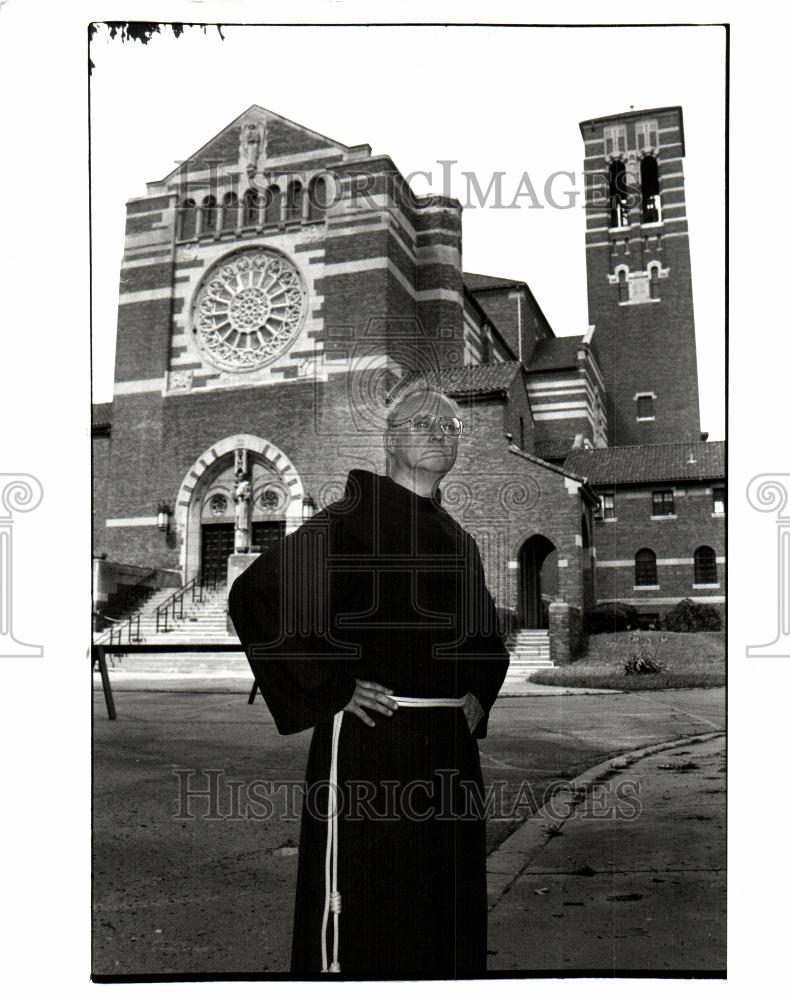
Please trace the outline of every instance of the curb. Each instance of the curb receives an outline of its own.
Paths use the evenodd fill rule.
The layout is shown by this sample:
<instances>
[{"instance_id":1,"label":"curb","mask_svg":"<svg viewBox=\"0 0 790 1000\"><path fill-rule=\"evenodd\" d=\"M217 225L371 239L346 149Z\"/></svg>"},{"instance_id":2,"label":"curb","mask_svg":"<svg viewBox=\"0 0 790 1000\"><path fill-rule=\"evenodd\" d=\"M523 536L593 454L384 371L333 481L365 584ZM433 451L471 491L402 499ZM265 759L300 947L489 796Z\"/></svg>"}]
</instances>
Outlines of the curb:
<instances>
[{"instance_id":1,"label":"curb","mask_svg":"<svg viewBox=\"0 0 790 1000\"><path fill-rule=\"evenodd\" d=\"M589 688L574 688L557 686L541 685L542 690L500 689L496 699L555 696L584 696L615 695L629 693L619 689L609 688L605 689Z\"/></svg>"},{"instance_id":2,"label":"curb","mask_svg":"<svg viewBox=\"0 0 790 1000\"><path fill-rule=\"evenodd\" d=\"M726 736L726 731L715 731L644 747L617 756L598 764L567 781L566 786L554 795L538 812L531 816L487 858L488 910L492 910L514 882L526 869L550 840L546 835L549 824L558 832L575 811L575 806L582 804L573 791L573 786L591 783L609 775L612 770L620 770L646 757L679 747L702 743ZM561 821L556 819L558 814L566 816Z\"/></svg>"}]
</instances>

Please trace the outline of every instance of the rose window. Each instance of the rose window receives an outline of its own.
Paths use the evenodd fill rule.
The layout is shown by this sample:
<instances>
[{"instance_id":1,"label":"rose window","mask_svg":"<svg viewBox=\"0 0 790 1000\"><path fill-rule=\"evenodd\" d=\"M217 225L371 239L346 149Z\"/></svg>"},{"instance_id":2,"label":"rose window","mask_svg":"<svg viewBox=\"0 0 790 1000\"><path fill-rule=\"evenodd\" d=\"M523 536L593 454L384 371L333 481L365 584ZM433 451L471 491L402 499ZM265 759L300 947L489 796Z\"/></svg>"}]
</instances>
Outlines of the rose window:
<instances>
[{"instance_id":1,"label":"rose window","mask_svg":"<svg viewBox=\"0 0 790 1000\"><path fill-rule=\"evenodd\" d=\"M210 498L209 507L211 514L218 517L223 515L227 512L228 506L228 500L224 495L216 494Z\"/></svg>"},{"instance_id":2,"label":"rose window","mask_svg":"<svg viewBox=\"0 0 790 1000\"><path fill-rule=\"evenodd\" d=\"M286 496L282 490L276 487L271 486L267 486L260 494L257 500L259 507L265 511L270 512L277 510L285 505Z\"/></svg>"},{"instance_id":3,"label":"rose window","mask_svg":"<svg viewBox=\"0 0 790 1000\"><path fill-rule=\"evenodd\" d=\"M219 265L208 277L198 294L193 313L194 332L201 351L214 367L229 371L247 371L261 368L281 355L297 336L306 312L307 298L301 277L292 263L276 252L267 250L243 253Z\"/></svg>"}]
</instances>

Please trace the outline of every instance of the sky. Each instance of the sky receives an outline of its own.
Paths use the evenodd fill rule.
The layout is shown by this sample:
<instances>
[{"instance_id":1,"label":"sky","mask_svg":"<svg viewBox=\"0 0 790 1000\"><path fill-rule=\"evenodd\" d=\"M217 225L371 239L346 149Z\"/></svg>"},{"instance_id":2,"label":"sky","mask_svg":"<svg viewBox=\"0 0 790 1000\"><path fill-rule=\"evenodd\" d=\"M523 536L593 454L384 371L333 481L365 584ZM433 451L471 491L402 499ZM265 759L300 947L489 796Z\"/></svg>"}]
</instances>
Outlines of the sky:
<instances>
[{"instance_id":1,"label":"sky","mask_svg":"<svg viewBox=\"0 0 790 1000\"><path fill-rule=\"evenodd\" d=\"M216 29L187 28L177 41L166 28L147 45L111 39L103 27L92 43L91 131L93 399L111 400L119 270L122 257L126 199L144 194L146 182L158 180L254 103L349 145L368 143L375 153L389 154L419 194L441 190L469 203L467 173L473 173L484 192L495 172L501 172L502 205L511 205L525 171L537 197L519 197L514 207L481 206L473 196L463 215L463 268L527 281L558 336L584 333L587 321L580 121L625 110L682 105L686 140L685 177L693 277L702 428L713 441L725 436L724 223L725 29L715 26L610 28L243 26Z\"/></svg>"}]
</instances>

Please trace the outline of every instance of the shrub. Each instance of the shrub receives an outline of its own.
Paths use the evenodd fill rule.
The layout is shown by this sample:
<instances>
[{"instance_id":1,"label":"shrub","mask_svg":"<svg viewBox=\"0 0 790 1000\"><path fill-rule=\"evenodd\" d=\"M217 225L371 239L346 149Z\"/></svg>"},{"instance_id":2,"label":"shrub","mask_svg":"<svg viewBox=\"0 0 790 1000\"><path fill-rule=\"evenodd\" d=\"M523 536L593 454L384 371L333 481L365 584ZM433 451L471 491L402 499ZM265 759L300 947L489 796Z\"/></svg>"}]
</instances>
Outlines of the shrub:
<instances>
[{"instance_id":1,"label":"shrub","mask_svg":"<svg viewBox=\"0 0 790 1000\"><path fill-rule=\"evenodd\" d=\"M610 602L599 605L587 612L585 626L588 633L616 632L625 632L636 628L638 621L638 612L632 606L618 602Z\"/></svg>"},{"instance_id":2,"label":"shrub","mask_svg":"<svg viewBox=\"0 0 790 1000\"><path fill-rule=\"evenodd\" d=\"M644 651L636 651L630 654L624 665L625 673L631 675L637 674L641 675L648 674L654 674L662 672L667 668L662 662L655 659L648 653Z\"/></svg>"},{"instance_id":3,"label":"shrub","mask_svg":"<svg viewBox=\"0 0 790 1000\"><path fill-rule=\"evenodd\" d=\"M686 598L682 600L670 611L665 614L662 620L662 628L667 631L680 632L721 631L722 627L721 618L716 608L709 605L702 605L696 604L690 599Z\"/></svg>"}]
</instances>

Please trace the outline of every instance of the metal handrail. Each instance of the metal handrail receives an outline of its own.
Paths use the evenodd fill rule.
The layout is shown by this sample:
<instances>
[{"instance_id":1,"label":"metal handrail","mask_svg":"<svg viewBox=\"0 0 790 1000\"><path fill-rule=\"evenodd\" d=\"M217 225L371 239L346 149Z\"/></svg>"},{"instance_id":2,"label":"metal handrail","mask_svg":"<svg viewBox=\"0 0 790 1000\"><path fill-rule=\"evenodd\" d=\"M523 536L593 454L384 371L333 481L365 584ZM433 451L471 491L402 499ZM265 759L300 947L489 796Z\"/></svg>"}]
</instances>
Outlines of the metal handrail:
<instances>
[{"instance_id":1,"label":"metal handrail","mask_svg":"<svg viewBox=\"0 0 790 1000\"><path fill-rule=\"evenodd\" d=\"M139 643L143 641L140 635L140 623L141 613L138 612L125 619L118 621L108 629L101 633L95 641L98 644L110 644L115 645L121 643L125 631L127 634L127 643Z\"/></svg>"},{"instance_id":2,"label":"metal handrail","mask_svg":"<svg viewBox=\"0 0 790 1000\"><path fill-rule=\"evenodd\" d=\"M100 641L105 641L105 636L109 637L108 641L112 643L118 642L126 629L129 643L143 641L140 636L140 619L141 613L137 611L122 619L113 619L109 616L101 615L108 621L115 622L112 626L101 633ZM149 581L157 576L159 570L152 570L133 585L125 592L125 596L132 604L147 597L154 588L147 585Z\"/></svg>"},{"instance_id":3,"label":"metal handrail","mask_svg":"<svg viewBox=\"0 0 790 1000\"><path fill-rule=\"evenodd\" d=\"M204 599L204 591L215 591L217 587L217 575L216 571L210 575L202 573L194 577L166 599L155 609L156 625L156 632L164 632L172 630L169 621L183 620L184 616L183 605L185 596L191 592L193 603L202 603Z\"/></svg>"}]
</instances>

